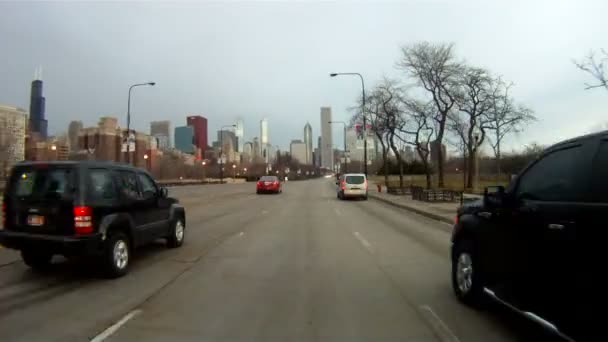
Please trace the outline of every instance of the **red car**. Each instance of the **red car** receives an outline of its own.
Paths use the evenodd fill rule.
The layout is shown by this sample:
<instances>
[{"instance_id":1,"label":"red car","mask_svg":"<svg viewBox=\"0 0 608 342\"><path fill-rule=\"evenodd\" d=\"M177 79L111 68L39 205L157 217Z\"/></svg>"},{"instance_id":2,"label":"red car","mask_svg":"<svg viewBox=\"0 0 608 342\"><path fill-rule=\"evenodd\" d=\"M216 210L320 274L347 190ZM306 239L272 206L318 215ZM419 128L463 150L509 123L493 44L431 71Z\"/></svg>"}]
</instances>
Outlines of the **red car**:
<instances>
[{"instance_id":1,"label":"red car","mask_svg":"<svg viewBox=\"0 0 608 342\"><path fill-rule=\"evenodd\" d=\"M256 187L256 194L267 193L275 193L277 194L282 192L282 186L280 180L275 176L263 176L258 180Z\"/></svg>"}]
</instances>

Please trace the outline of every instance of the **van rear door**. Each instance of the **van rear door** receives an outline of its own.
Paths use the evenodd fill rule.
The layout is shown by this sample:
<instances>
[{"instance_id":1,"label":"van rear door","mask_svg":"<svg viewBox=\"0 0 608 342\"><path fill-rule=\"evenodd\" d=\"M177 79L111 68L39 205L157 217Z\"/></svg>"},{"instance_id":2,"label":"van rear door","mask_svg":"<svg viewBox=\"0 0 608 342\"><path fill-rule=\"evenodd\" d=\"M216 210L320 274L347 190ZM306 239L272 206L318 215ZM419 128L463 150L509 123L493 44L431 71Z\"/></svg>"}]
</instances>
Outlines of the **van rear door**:
<instances>
[{"instance_id":1,"label":"van rear door","mask_svg":"<svg viewBox=\"0 0 608 342\"><path fill-rule=\"evenodd\" d=\"M33 164L14 167L6 192L7 208L6 228L14 231L38 234L59 235L72 235L74 231L74 222L73 205L77 187L76 168L72 165Z\"/></svg>"}]
</instances>

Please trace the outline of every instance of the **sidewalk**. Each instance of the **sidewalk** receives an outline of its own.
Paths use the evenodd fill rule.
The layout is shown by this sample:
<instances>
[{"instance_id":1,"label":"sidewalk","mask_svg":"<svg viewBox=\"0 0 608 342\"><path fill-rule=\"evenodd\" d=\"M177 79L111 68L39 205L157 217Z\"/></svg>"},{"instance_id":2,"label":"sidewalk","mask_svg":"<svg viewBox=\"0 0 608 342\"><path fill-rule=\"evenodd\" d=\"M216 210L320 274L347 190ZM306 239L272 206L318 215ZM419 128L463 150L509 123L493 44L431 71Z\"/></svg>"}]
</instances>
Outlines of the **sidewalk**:
<instances>
[{"instance_id":1,"label":"sidewalk","mask_svg":"<svg viewBox=\"0 0 608 342\"><path fill-rule=\"evenodd\" d=\"M460 206L460 202L450 202L452 203L439 202L435 203L412 200L410 195L392 195L385 192L379 193L375 191L370 191L367 197L404 209L411 211L429 218L450 224L453 223L457 208Z\"/></svg>"}]
</instances>

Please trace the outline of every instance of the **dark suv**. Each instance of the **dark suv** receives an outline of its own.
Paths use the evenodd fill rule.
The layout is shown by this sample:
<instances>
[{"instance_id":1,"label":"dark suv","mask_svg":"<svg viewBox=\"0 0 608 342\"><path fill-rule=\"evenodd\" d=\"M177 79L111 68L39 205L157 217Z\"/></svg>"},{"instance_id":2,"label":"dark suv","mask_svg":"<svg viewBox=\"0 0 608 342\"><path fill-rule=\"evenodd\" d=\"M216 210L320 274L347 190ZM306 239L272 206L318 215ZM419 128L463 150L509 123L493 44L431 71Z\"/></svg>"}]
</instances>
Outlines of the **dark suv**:
<instances>
[{"instance_id":1,"label":"dark suv","mask_svg":"<svg viewBox=\"0 0 608 342\"><path fill-rule=\"evenodd\" d=\"M605 219L608 207L608 131L584 136L559 143L547 149L512 181L508 188L498 187L486 188L483 200L462 206L458 212L452 238L452 283L456 296L466 304L477 305L490 298L500 302L567 339L580 338L578 324L582 317L580 290L591 284L583 273L585 262L579 259L579 247L576 241L577 231L593 235L607 228Z\"/></svg>"},{"instance_id":2,"label":"dark suv","mask_svg":"<svg viewBox=\"0 0 608 342\"><path fill-rule=\"evenodd\" d=\"M3 198L3 227L0 231L0 243L7 247L19 250L25 263L34 269L47 267L55 253L67 256L91 256L100 261L104 271L110 277L122 276L127 272L133 249L159 238L166 238L169 247L180 247L184 241L185 225L185 211L176 199L169 198L167 189L160 187L146 171L125 165L107 162L22 162L13 167Z\"/></svg>"}]
</instances>

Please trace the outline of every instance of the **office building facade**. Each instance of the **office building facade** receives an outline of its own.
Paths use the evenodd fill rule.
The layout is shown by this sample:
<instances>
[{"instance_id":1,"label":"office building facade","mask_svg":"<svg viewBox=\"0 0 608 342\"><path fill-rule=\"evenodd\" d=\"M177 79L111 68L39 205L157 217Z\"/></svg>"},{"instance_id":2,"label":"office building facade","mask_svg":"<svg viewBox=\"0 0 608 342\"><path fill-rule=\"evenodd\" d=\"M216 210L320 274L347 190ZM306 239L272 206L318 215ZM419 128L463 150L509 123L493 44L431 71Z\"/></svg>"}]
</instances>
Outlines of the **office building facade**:
<instances>
[{"instance_id":1,"label":"office building facade","mask_svg":"<svg viewBox=\"0 0 608 342\"><path fill-rule=\"evenodd\" d=\"M43 81L37 78L32 82L31 87L30 102L29 133L32 134L33 133L38 135L42 139L46 139L48 135L47 128L48 124L45 115L45 98L43 95Z\"/></svg>"},{"instance_id":2,"label":"office building facade","mask_svg":"<svg viewBox=\"0 0 608 342\"><path fill-rule=\"evenodd\" d=\"M155 138L156 138L157 144L158 149L163 150L167 150L172 147L172 143L171 122L167 120L162 121L154 121L150 123L150 135Z\"/></svg>"},{"instance_id":3,"label":"office building facade","mask_svg":"<svg viewBox=\"0 0 608 342\"><path fill-rule=\"evenodd\" d=\"M290 152L292 160L296 160L301 164L306 164L307 157L307 153L306 144L300 140L293 140L290 144Z\"/></svg>"},{"instance_id":4,"label":"office building facade","mask_svg":"<svg viewBox=\"0 0 608 342\"><path fill-rule=\"evenodd\" d=\"M321 111L320 115L321 119L321 167L333 170L334 164L333 147L332 132L332 128L329 122L333 120L332 119L331 107L321 107Z\"/></svg>"},{"instance_id":5,"label":"office building facade","mask_svg":"<svg viewBox=\"0 0 608 342\"><path fill-rule=\"evenodd\" d=\"M0 179L6 178L11 167L16 163L25 159L25 146L27 123L27 111L13 106L0 105Z\"/></svg>"},{"instance_id":6,"label":"office building facade","mask_svg":"<svg viewBox=\"0 0 608 342\"><path fill-rule=\"evenodd\" d=\"M208 123L207 118L197 115L193 116L187 116L187 125L193 127L193 131L194 137L193 143L195 146L195 151L200 149L200 154L204 155L208 145Z\"/></svg>"},{"instance_id":7,"label":"office building facade","mask_svg":"<svg viewBox=\"0 0 608 342\"><path fill-rule=\"evenodd\" d=\"M190 154L194 154L196 150L194 142L195 138L195 132L193 126L181 126L175 128L174 132L175 148L180 151L184 153Z\"/></svg>"},{"instance_id":8,"label":"office building facade","mask_svg":"<svg viewBox=\"0 0 608 342\"><path fill-rule=\"evenodd\" d=\"M245 145L244 136L244 123L242 119L238 118L236 122L235 132L236 138L236 148L237 152L244 152L244 143Z\"/></svg>"},{"instance_id":9,"label":"office building facade","mask_svg":"<svg viewBox=\"0 0 608 342\"><path fill-rule=\"evenodd\" d=\"M71 121L68 127L68 136L69 148L70 152L77 152L78 150L78 135L80 131L83 127L83 125L82 121Z\"/></svg>"},{"instance_id":10,"label":"office building facade","mask_svg":"<svg viewBox=\"0 0 608 342\"><path fill-rule=\"evenodd\" d=\"M308 121L304 128L304 143L306 147L306 157L304 162L302 163L309 165L313 164L312 153L313 155L313 145L312 128Z\"/></svg>"}]
</instances>

